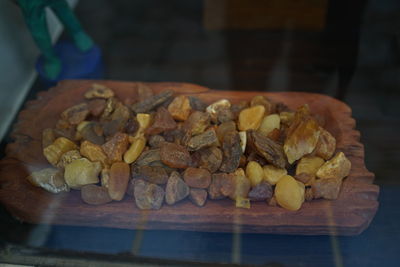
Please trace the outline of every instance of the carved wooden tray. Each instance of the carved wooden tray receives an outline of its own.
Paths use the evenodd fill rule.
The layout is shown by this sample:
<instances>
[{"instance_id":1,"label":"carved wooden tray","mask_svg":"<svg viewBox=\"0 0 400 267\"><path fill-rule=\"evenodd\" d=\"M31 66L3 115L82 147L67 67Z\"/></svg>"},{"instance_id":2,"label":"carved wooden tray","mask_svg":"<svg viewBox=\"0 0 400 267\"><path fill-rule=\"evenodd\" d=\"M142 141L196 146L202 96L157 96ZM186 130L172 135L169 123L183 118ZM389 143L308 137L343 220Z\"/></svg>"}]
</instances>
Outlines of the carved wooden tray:
<instances>
[{"instance_id":1,"label":"carved wooden tray","mask_svg":"<svg viewBox=\"0 0 400 267\"><path fill-rule=\"evenodd\" d=\"M307 102L312 112L324 116L326 123L325 127L336 137L338 150L343 151L353 164L349 177L345 179L338 199L334 201L318 200L304 203L299 211L288 211L278 207L271 207L264 203L252 203L251 209L239 209L234 207L234 203L229 200L220 200L208 201L204 207L194 206L188 199L172 206L164 205L160 211L141 211L135 206L133 198L126 196L123 201L97 206L93 206L83 203L78 191L73 190L69 193L55 195L33 186L24 179L30 171L42 168L47 165L41 149L41 133L44 128L53 127L64 109L83 100L83 95L93 81L64 81L54 88L39 94L36 100L28 102L19 115L18 120L13 129L12 136L15 141L7 146L5 158L0 161L0 201L13 216L25 222L68 225L94 226L133 229L162 229L233 232L253 232L283 234L324 235L357 235L368 227L378 208L377 198L379 193L379 186L372 184L375 175L367 170L364 163L364 147L359 141L360 133L355 130L355 121L351 116L351 110L346 104L327 96L316 94L292 92L274 93L226 91L217 91L191 84L181 83L147 83L156 92L169 88L187 95L194 95L208 102L225 98L236 102L262 94L274 100L283 102L293 109ZM137 97L137 82L95 81L111 87L120 99L133 100Z\"/></svg>"}]
</instances>

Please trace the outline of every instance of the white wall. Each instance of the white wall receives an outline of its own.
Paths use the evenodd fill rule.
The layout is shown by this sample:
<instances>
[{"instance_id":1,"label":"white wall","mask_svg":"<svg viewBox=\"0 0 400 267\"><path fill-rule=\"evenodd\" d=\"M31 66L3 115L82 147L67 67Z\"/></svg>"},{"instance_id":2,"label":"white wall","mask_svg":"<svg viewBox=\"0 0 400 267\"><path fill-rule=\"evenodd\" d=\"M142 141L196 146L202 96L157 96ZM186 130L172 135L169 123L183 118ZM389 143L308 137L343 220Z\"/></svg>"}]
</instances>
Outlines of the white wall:
<instances>
[{"instance_id":1,"label":"white wall","mask_svg":"<svg viewBox=\"0 0 400 267\"><path fill-rule=\"evenodd\" d=\"M30 89L36 77L36 73L34 67L35 62L39 54L38 50L35 46L33 41L27 28L20 10L16 4L10 0L0 0L0 140L2 139L14 117L18 111L27 93ZM58 38L62 31L62 27L55 16L48 9L48 24L54 42ZM75 6L78 0L67 0L71 6Z\"/></svg>"}]
</instances>

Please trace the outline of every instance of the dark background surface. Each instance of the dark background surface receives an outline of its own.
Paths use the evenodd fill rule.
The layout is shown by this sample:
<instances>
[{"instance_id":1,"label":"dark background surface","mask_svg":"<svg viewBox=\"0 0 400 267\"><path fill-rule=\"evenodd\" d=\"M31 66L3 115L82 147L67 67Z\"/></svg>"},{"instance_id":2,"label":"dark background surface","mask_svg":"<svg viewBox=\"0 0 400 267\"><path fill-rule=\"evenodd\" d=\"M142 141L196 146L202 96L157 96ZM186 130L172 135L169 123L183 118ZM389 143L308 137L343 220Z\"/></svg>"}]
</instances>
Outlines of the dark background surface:
<instances>
[{"instance_id":1,"label":"dark background surface","mask_svg":"<svg viewBox=\"0 0 400 267\"><path fill-rule=\"evenodd\" d=\"M339 97L351 107L365 148L367 168L376 174L375 182L382 189L379 197L380 207L370 227L361 235L353 237L313 236L293 236L249 234L206 233L178 231L133 231L113 229L22 224L16 222L2 209L0 231L3 244L18 244L60 251L95 252L107 254L123 253L160 259L170 259L212 262L261 264L274 263L290 266L397 266L400 259L400 214L399 203L400 185L398 176L400 169L400 109L398 105L400 98L400 50L399 19L400 3L394 0L348 1L332 1L329 11L329 20L325 31L307 31L294 29L289 26L280 30L226 30L212 31L204 29L202 24L203 2L178 0L168 1L156 0L146 1L99 0L95 1L79 1L76 12L84 27L102 49L107 79L135 81L167 81L190 82L221 90L304 91L326 94ZM46 89L37 80L26 100L32 99L38 91ZM2 144L2 152L9 139L5 139Z\"/></svg>"}]
</instances>

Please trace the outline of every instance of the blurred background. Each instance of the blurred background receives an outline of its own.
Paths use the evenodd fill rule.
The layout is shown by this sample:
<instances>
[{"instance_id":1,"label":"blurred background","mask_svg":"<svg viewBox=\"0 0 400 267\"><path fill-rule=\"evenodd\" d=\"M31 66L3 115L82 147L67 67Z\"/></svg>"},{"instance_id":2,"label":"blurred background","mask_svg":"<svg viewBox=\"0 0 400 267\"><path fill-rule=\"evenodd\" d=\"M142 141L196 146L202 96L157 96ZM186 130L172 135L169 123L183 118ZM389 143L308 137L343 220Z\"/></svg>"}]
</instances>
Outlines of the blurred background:
<instances>
[{"instance_id":1,"label":"blurred background","mask_svg":"<svg viewBox=\"0 0 400 267\"><path fill-rule=\"evenodd\" d=\"M344 237L334 241L328 237L290 237L242 235L242 263L259 263L274 262L298 266L342 266L353 265L374 266L381 263L394 264L399 259L393 248L400 236L400 213L394 202L399 191L400 129L400 17L400 0L301 0L254 0L250 1L230 0L81 0L69 2L87 32L101 49L105 68L104 79L132 81L171 81L196 83L210 88L222 90L301 91L326 94L341 99L351 107L366 151L366 167L376 175L376 183L381 186L380 209L370 228L359 237L349 238ZM34 98L37 92L48 89L35 74L34 65L39 54L26 28L20 11L13 1L0 0L0 112L2 151L9 140L7 133L13 120L25 101ZM17 224L3 211L3 223L10 231L1 230L5 239L41 247L73 250L106 253L115 253L131 249L132 241L137 233L106 229L79 229L71 227L40 227ZM224 234L147 231L139 254L151 257L207 261L236 262L232 256L232 236ZM48 22L54 42L67 38L56 18L49 12ZM278 245L268 253L261 249L249 250L253 246L274 245ZM308 246L292 248L287 244L295 241ZM111 243L103 246L97 240L109 239ZM160 240L170 245L168 249L159 244ZM319 255L314 255L312 247L318 247ZM333 248L332 242L337 242L339 252ZM380 250L380 256L369 253ZM288 250L290 255L283 259Z\"/></svg>"}]
</instances>

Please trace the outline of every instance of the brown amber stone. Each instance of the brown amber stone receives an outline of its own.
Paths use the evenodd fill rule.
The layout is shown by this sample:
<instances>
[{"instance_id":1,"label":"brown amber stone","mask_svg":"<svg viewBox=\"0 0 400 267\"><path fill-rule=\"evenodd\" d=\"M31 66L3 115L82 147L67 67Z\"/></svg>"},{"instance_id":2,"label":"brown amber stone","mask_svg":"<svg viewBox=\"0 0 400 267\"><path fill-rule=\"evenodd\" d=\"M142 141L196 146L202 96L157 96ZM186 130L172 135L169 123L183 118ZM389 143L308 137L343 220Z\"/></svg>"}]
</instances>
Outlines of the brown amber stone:
<instances>
[{"instance_id":1,"label":"brown amber stone","mask_svg":"<svg viewBox=\"0 0 400 267\"><path fill-rule=\"evenodd\" d=\"M101 115L101 119L104 120L109 120L110 118L110 116L114 110L116 106L119 101L114 97L111 97L107 99L105 107L103 113Z\"/></svg>"},{"instance_id":2,"label":"brown amber stone","mask_svg":"<svg viewBox=\"0 0 400 267\"><path fill-rule=\"evenodd\" d=\"M85 120L85 119L89 113L88 105L86 103L82 103L71 107L66 110L61 114L61 118L68 121L70 124L75 125L76 125Z\"/></svg>"},{"instance_id":3,"label":"brown amber stone","mask_svg":"<svg viewBox=\"0 0 400 267\"><path fill-rule=\"evenodd\" d=\"M188 135L189 137L202 133L207 129L210 124L210 117L208 113L198 111L194 111L184 123L183 128L185 135Z\"/></svg>"},{"instance_id":4,"label":"brown amber stone","mask_svg":"<svg viewBox=\"0 0 400 267\"><path fill-rule=\"evenodd\" d=\"M143 151L139 158L136 160L135 164L138 166L147 166L145 165L154 166L159 166L163 165L161 161L160 153L160 149L148 149L150 150Z\"/></svg>"},{"instance_id":5,"label":"brown amber stone","mask_svg":"<svg viewBox=\"0 0 400 267\"><path fill-rule=\"evenodd\" d=\"M124 105L122 103L118 102L116 105L115 109L109 118L102 120L102 124L105 136L112 136L118 132L122 132L125 131L125 128L129 119L131 118L131 114L129 109Z\"/></svg>"},{"instance_id":6,"label":"brown amber stone","mask_svg":"<svg viewBox=\"0 0 400 267\"><path fill-rule=\"evenodd\" d=\"M185 121L189 116L192 109L191 108L189 97L182 95L175 97L173 101L169 104L168 109L172 117L176 120Z\"/></svg>"},{"instance_id":7,"label":"brown amber stone","mask_svg":"<svg viewBox=\"0 0 400 267\"><path fill-rule=\"evenodd\" d=\"M319 198L330 199L332 200L337 198L339 194L342 182L342 179L332 178L328 178L326 179L318 179L313 183L311 187L314 198Z\"/></svg>"},{"instance_id":8,"label":"brown amber stone","mask_svg":"<svg viewBox=\"0 0 400 267\"><path fill-rule=\"evenodd\" d=\"M142 101L139 102L132 105L132 110L137 113L144 113L148 112L172 98L174 92L171 90L166 90L164 91L151 97L147 98Z\"/></svg>"},{"instance_id":9,"label":"brown amber stone","mask_svg":"<svg viewBox=\"0 0 400 267\"><path fill-rule=\"evenodd\" d=\"M129 142L127 134L123 133L116 133L109 141L102 145L102 148L106 154L110 162L118 162L123 160L123 155L126 151L128 148Z\"/></svg>"},{"instance_id":10,"label":"brown amber stone","mask_svg":"<svg viewBox=\"0 0 400 267\"><path fill-rule=\"evenodd\" d=\"M172 130L176 128L177 126L176 122L174 120L168 110L163 107L160 107L155 115L155 117L153 123L146 131L146 133L150 135L154 135L162 133L162 132Z\"/></svg>"},{"instance_id":11,"label":"brown amber stone","mask_svg":"<svg viewBox=\"0 0 400 267\"><path fill-rule=\"evenodd\" d=\"M154 135L150 136L150 137L148 142L150 146L150 147L154 148L158 148L160 147L162 143L166 141L164 137L160 135Z\"/></svg>"},{"instance_id":12,"label":"brown amber stone","mask_svg":"<svg viewBox=\"0 0 400 267\"><path fill-rule=\"evenodd\" d=\"M196 160L197 166L208 170L212 173L216 172L219 169L222 162L222 158L223 156L222 152L219 148L215 146L211 146L211 147L204 148L197 151L192 155L196 158Z\"/></svg>"},{"instance_id":13,"label":"brown amber stone","mask_svg":"<svg viewBox=\"0 0 400 267\"><path fill-rule=\"evenodd\" d=\"M213 174L212 177L211 183L208 189L208 195L210 199L220 199L225 198L225 195L222 194L221 189L225 180L229 180L230 178L228 177L233 175L232 174L220 173L215 173L217 174Z\"/></svg>"},{"instance_id":14,"label":"brown amber stone","mask_svg":"<svg viewBox=\"0 0 400 267\"><path fill-rule=\"evenodd\" d=\"M112 112L111 116L111 120L123 120L125 123L132 115L132 114L128 107L123 104L124 103L118 102L116 103L115 110Z\"/></svg>"},{"instance_id":15,"label":"brown amber stone","mask_svg":"<svg viewBox=\"0 0 400 267\"><path fill-rule=\"evenodd\" d=\"M189 153L186 149L186 148L180 145L172 143L165 142L161 145L160 150L160 157L162 162L168 166L172 168L184 168L188 167L191 163L191 157Z\"/></svg>"},{"instance_id":16,"label":"brown amber stone","mask_svg":"<svg viewBox=\"0 0 400 267\"><path fill-rule=\"evenodd\" d=\"M226 134L222 145L223 151L223 160L220 169L220 171L225 172L233 172L238 168L240 161L240 159L243 153L240 142L240 138L238 132L236 131L231 131Z\"/></svg>"},{"instance_id":17,"label":"brown amber stone","mask_svg":"<svg viewBox=\"0 0 400 267\"><path fill-rule=\"evenodd\" d=\"M205 189L193 188L192 188L191 187L189 196L191 201L196 205L200 207L204 205L207 199L207 192Z\"/></svg>"},{"instance_id":18,"label":"brown amber stone","mask_svg":"<svg viewBox=\"0 0 400 267\"><path fill-rule=\"evenodd\" d=\"M159 184L163 184L167 183L168 179L168 175L164 167L158 166L138 166L136 169L136 174L141 178L151 183Z\"/></svg>"},{"instance_id":19,"label":"brown amber stone","mask_svg":"<svg viewBox=\"0 0 400 267\"><path fill-rule=\"evenodd\" d=\"M121 201L124 196L126 192L130 176L130 170L129 165L123 162L117 162L113 164L112 165L110 171L110 175L108 183L108 192L111 198L114 200Z\"/></svg>"},{"instance_id":20,"label":"brown amber stone","mask_svg":"<svg viewBox=\"0 0 400 267\"><path fill-rule=\"evenodd\" d=\"M98 128L99 128L100 124L96 122L90 122L86 123L84 122L82 123L83 125L81 129L80 128L80 124L78 127L78 132L82 137L83 140L87 140L95 144L100 145L104 144L105 140L104 141L104 136L95 129Z\"/></svg>"},{"instance_id":21,"label":"brown amber stone","mask_svg":"<svg viewBox=\"0 0 400 267\"><path fill-rule=\"evenodd\" d=\"M219 111L217 115L217 119L219 123L223 123L231 121L233 121L235 117L234 118L234 113L230 110L232 109L223 109Z\"/></svg>"},{"instance_id":22,"label":"brown amber stone","mask_svg":"<svg viewBox=\"0 0 400 267\"><path fill-rule=\"evenodd\" d=\"M108 190L106 187L90 184L86 185L81 188L81 197L84 202L88 204L95 205L99 205L108 203L112 201L112 200L109 195Z\"/></svg>"},{"instance_id":23,"label":"brown amber stone","mask_svg":"<svg viewBox=\"0 0 400 267\"><path fill-rule=\"evenodd\" d=\"M218 144L218 139L215 130L212 128L200 134L195 136L190 139L187 145L189 150L193 151L201 149L201 148Z\"/></svg>"},{"instance_id":24,"label":"brown amber stone","mask_svg":"<svg viewBox=\"0 0 400 267\"><path fill-rule=\"evenodd\" d=\"M327 131L321 127L318 129L320 130L320 134L319 139L315 148L314 154L326 160L329 160L333 155L335 151L336 147L336 139Z\"/></svg>"},{"instance_id":25,"label":"brown amber stone","mask_svg":"<svg viewBox=\"0 0 400 267\"><path fill-rule=\"evenodd\" d=\"M190 167L185 170L183 174L183 178L186 184L191 187L198 188L208 188L211 182L211 175L209 171L204 169Z\"/></svg>"},{"instance_id":26,"label":"brown amber stone","mask_svg":"<svg viewBox=\"0 0 400 267\"><path fill-rule=\"evenodd\" d=\"M248 195L249 199L252 201L264 201L272 197L273 193L272 187L269 183L265 182L261 182L261 183L251 189Z\"/></svg>"},{"instance_id":27,"label":"brown amber stone","mask_svg":"<svg viewBox=\"0 0 400 267\"><path fill-rule=\"evenodd\" d=\"M162 187L147 182L140 179L134 179L133 188L134 186L134 193L135 203L138 208L146 210L149 209L160 209L162 205L164 199L165 193Z\"/></svg>"},{"instance_id":28,"label":"brown amber stone","mask_svg":"<svg viewBox=\"0 0 400 267\"><path fill-rule=\"evenodd\" d=\"M110 114L108 118L102 118L105 119L126 121L133 116L133 114L129 108L125 104L118 100L116 100L114 104L114 108L112 112Z\"/></svg>"},{"instance_id":29,"label":"brown amber stone","mask_svg":"<svg viewBox=\"0 0 400 267\"><path fill-rule=\"evenodd\" d=\"M221 112L223 112L227 111L231 112L230 110L231 104L229 100L225 99L221 99L221 100L215 102L211 104L206 108L206 112L210 115L212 122L217 123L218 123L218 119L220 116ZM222 115L221 119L223 117Z\"/></svg>"},{"instance_id":30,"label":"brown amber stone","mask_svg":"<svg viewBox=\"0 0 400 267\"><path fill-rule=\"evenodd\" d=\"M167 203L167 204L172 205L179 201L184 199L185 198L189 195L189 188L187 184L182 180L179 173L175 171L173 172L172 172L168 180L165 191L165 199Z\"/></svg>"},{"instance_id":31,"label":"brown amber stone","mask_svg":"<svg viewBox=\"0 0 400 267\"><path fill-rule=\"evenodd\" d=\"M193 96L189 96L188 99L189 97L190 104L193 110L201 111L205 111L207 104L202 101L202 100L198 98Z\"/></svg>"},{"instance_id":32,"label":"brown amber stone","mask_svg":"<svg viewBox=\"0 0 400 267\"><path fill-rule=\"evenodd\" d=\"M226 134L229 132L237 130L236 129L236 123L232 121L228 121L230 122L226 122L219 125L216 131L217 136L220 143L222 143Z\"/></svg>"},{"instance_id":33,"label":"brown amber stone","mask_svg":"<svg viewBox=\"0 0 400 267\"><path fill-rule=\"evenodd\" d=\"M281 168L285 168L286 164L286 158L281 145L278 143L256 131L250 130L248 133L248 140L249 144L254 150L258 154L264 157L267 161L271 163L275 166Z\"/></svg>"},{"instance_id":34,"label":"brown amber stone","mask_svg":"<svg viewBox=\"0 0 400 267\"><path fill-rule=\"evenodd\" d=\"M91 115L96 116L94 117L100 116L103 112L105 108L106 104L106 100L102 99L93 99L88 102L88 109Z\"/></svg>"}]
</instances>

